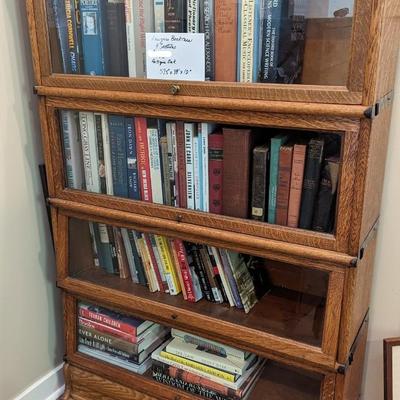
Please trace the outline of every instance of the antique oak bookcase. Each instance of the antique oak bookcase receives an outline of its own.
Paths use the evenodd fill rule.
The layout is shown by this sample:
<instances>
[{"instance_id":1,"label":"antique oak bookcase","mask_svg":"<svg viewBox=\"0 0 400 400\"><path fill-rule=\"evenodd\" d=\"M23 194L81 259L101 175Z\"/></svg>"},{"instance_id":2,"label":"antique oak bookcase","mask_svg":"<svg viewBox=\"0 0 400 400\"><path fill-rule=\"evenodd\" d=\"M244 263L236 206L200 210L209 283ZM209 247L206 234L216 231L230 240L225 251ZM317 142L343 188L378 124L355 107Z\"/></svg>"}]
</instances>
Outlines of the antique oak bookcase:
<instances>
[{"instance_id":1,"label":"antique oak bookcase","mask_svg":"<svg viewBox=\"0 0 400 400\"><path fill-rule=\"evenodd\" d=\"M391 104L399 39L400 5L398 0L351 0L351 16L341 18L313 15L307 21L302 82L293 84L175 81L138 78L62 74L53 56L54 25L48 24L47 0L26 0L35 79L34 90L38 98L56 257L57 284L63 291L64 302L66 399L88 400L162 399L189 400L194 396L82 354L77 351L76 305L79 298L130 314L201 335L261 355L270 361L249 399L303 400L310 399L354 400L359 398L368 325L368 312L391 110ZM62 109L78 110L189 121L204 121L222 124L335 133L341 136L341 155L335 229L332 233L321 233L88 192L67 188L58 113ZM314 326L301 318L308 301L266 295L248 315L220 305L211 305L204 301L191 305L181 298L148 292L129 281L76 268L88 255L81 228L83 221L91 221L153 233L242 252L269 260L273 272L288 288L303 284L303 290L324 297L323 309L314 306ZM310 4L331 4L330 0L314 0ZM215 0L216 4L230 2Z\"/></svg>"}]
</instances>

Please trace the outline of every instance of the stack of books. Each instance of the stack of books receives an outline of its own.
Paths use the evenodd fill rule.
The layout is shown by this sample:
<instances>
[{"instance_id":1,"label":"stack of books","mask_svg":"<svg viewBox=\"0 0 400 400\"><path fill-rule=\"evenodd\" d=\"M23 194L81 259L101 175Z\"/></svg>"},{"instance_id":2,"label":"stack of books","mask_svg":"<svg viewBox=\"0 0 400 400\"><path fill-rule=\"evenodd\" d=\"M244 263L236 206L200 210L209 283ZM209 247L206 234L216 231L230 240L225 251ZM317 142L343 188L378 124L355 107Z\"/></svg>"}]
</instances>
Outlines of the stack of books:
<instances>
[{"instance_id":1,"label":"stack of books","mask_svg":"<svg viewBox=\"0 0 400 400\"><path fill-rule=\"evenodd\" d=\"M57 60L63 72L73 74L106 75L119 76L146 77L146 33L157 32L165 32L177 35L181 33L204 33L205 65L205 80L249 82L288 83L297 83L301 82L308 1L271 0L145 0L47 0L49 21L54 21L49 30L53 37L51 43L53 58Z\"/></svg>"},{"instance_id":2,"label":"stack of books","mask_svg":"<svg viewBox=\"0 0 400 400\"><path fill-rule=\"evenodd\" d=\"M78 349L81 353L94 357L106 362L122 367L139 374L144 374L151 366L150 354L170 337L170 330L167 328L153 322L135 318L101 307L80 302L78 305L78 338L79 342Z\"/></svg>"},{"instance_id":3,"label":"stack of books","mask_svg":"<svg viewBox=\"0 0 400 400\"><path fill-rule=\"evenodd\" d=\"M253 354L236 349L180 330L172 329L172 339L158 348L151 356L153 360L152 368L153 378L157 381L189 392L193 394L216 400L237 400L246 399L254 387L264 367L265 360Z\"/></svg>"},{"instance_id":4,"label":"stack of books","mask_svg":"<svg viewBox=\"0 0 400 400\"><path fill-rule=\"evenodd\" d=\"M330 233L334 227L336 194L339 180L341 143L339 134L296 131L291 132L274 129L218 126L210 123L198 123L104 114L89 112L77 112L61 110L62 131L68 187L161 204L241 218L251 218L269 223Z\"/></svg>"}]
</instances>

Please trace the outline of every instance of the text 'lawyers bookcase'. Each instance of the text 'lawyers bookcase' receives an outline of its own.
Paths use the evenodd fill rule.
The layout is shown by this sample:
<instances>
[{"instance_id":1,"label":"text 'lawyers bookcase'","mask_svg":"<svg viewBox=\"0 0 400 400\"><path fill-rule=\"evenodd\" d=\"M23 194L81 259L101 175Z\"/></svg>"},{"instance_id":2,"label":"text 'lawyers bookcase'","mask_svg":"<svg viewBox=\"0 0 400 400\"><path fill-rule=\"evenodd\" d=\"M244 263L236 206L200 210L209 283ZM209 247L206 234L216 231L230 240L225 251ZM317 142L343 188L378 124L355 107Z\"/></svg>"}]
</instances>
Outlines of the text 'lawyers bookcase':
<instances>
[{"instance_id":1,"label":"text 'lawyers bookcase'","mask_svg":"<svg viewBox=\"0 0 400 400\"><path fill-rule=\"evenodd\" d=\"M155 399L187 400L199 397L93 358L78 351L76 322L78 301L83 300L221 342L265 357L269 363L248 399L300 400L317 399L354 400L359 398L368 326L368 312L391 111L399 39L400 5L399 0L290 0L273 2L290 9L289 13L274 14L272 21L281 36L275 60L267 59L268 36L267 1L233 0L165 0L161 5L172 8L174 15L157 14L154 0L95 1L26 0L35 79L34 90L38 97L57 270L57 284L63 291L64 302L66 399L148 400ZM88 113L129 118L159 127L160 121L177 121L175 126L216 126L224 132L234 129L239 135L223 153L237 158L238 163L232 163L233 179L226 191L233 198L222 198L224 211L218 211L218 196L207 204L198 196L199 207L190 205L188 198L177 202L164 194L164 200L148 199L91 189L88 185L78 188L71 186L62 131L65 116L72 111L80 115ZM105 273L93 265L89 232L93 224L118 227L238 252L258 258L269 277L269 289L248 314L221 304L212 304L203 299L196 303L185 302L182 297L151 292L129 280ZM251 179L246 192L235 197L242 170L253 168L242 163L249 148L245 138L251 130L261 142L280 134L290 136L290 141L296 144L321 136L336 148L337 188L329 213L329 223L322 229L314 220L308 227L269 220L252 211L251 196L259 194ZM145 44L151 33L204 33L205 49L204 81L181 78L187 71L170 68L159 69L163 79L154 79L149 73L151 63ZM107 23L100 21L98 14L82 19L83 7L113 3L125 10L113 18L107 42L90 42ZM260 8L253 19L251 57L246 60L243 22L246 17L243 4ZM78 11L70 23L79 24L83 42L71 47L72 25L65 24L64 47L60 24L62 16L68 21L68 6ZM190 21L185 13L192 6L198 14L198 20ZM91 50L100 45L101 60ZM121 37L128 37L128 44L121 42Z\"/></svg>"}]
</instances>

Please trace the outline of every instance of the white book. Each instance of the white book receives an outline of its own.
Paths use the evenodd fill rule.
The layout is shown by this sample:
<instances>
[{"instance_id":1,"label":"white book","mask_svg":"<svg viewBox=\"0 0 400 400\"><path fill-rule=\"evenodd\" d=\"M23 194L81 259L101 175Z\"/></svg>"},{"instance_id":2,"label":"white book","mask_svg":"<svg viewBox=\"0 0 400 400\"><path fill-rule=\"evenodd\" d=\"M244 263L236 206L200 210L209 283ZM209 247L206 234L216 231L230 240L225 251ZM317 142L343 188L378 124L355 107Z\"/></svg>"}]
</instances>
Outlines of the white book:
<instances>
[{"instance_id":1,"label":"white book","mask_svg":"<svg viewBox=\"0 0 400 400\"><path fill-rule=\"evenodd\" d=\"M216 125L211 123L201 123L200 131L201 143L200 145L201 149L201 154L198 156L202 158L201 159L202 174L200 174L202 177L202 185L201 183L202 191L203 207L203 211L209 212L209 166L208 159L209 161L208 148L208 136L215 131Z\"/></svg>"},{"instance_id":2,"label":"white book","mask_svg":"<svg viewBox=\"0 0 400 400\"><path fill-rule=\"evenodd\" d=\"M165 25L164 6L165 0L154 0L154 26L155 32L165 32Z\"/></svg>"},{"instance_id":3,"label":"white book","mask_svg":"<svg viewBox=\"0 0 400 400\"><path fill-rule=\"evenodd\" d=\"M190 33L198 33L199 31L199 0L187 0L187 32Z\"/></svg>"},{"instance_id":4,"label":"white book","mask_svg":"<svg viewBox=\"0 0 400 400\"><path fill-rule=\"evenodd\" d=\"M198 210L202 210L201 193L200 177L199 152L199 137L194 135L193 140L193 151L194 173L194 191L195 209Z\"/></svg>"},{"instance_id":5,"label":"white book","mask_svg":"<svg viewBox=\"0 0 400 400\"><path fill-rule=\"evenodd\" d=\"M101 113L102 131L103 147L104 153L105 173L106 185L107 195L114 195L113 188L112 172L111 161L111 153L110 140L107 114Z\"/></svg>"},{"instance_id":6,"label":"white book","mask_svg":"<svg viewBox=\"0 0 400 400\"><path fill-rule=\"evenodd\" d=\"M129 237L128 230L125 228L121 228L121 233L124 245L130 272L132 280L135 283L139 283L139 279L138 278L132 250L131 243Z\"/></svg>"},{"instance_id":7,"label":"white book","mask_svg":"<svg viewBox=\"0 0 400 400\"><path fill-rule=\"evenodd\" d=\"M176 184L175 181L174 160L174 156L173 151L174 153L173 144L173 139L172 135L173 129L173 123L171 122L167 122L166 125L167 144L168 160L168 176L170 181L171 197L171 205L175 205L176 187L175 189Z\"/></svg>"},{"instance_id":8,"label":"white book","mask_svg":"<svg viewBox=\"0 0 400 400\"><path fill-rule=\"evenodd\" d=\"M82 148L84 168L86 190L90 192L100 193L100 177L98 171L98 163L97 140L95 128L94 116L94 112L79 112L79 116Z\"/></svg>"},{"instance_id":9,"label":"white book","mask_svg":"<svg viewBox=\"0 0 400 400\"><path fill-rule=\"evenodd\" d=\"M179 183L178 185L179 180L178 159L177 151L176 132L176 123L174 122L170 125L171 129L172 149L173 170L174 176L174 205L175 207L179 206L178 200L179 198Z\"/></svg>"},{"instance_id":10,"label":"white book","mask_svg":"<svg viewBox=\"0 0 400 400\"><path fill-rule=\"evenodd\" d=\"M156 240L155 235L152 234L148 234L149 239L152 246L153 253L155 257L157 265L153 266L158 270L161 277L161 281L164 283L165 282L168 284L164 269L164 265L161 257L159 251ZM169 288L165 290L165 293L169 293Z\"/></svg>"},{"instance_id":11,"label":"white book","mask_svg":"<svg viewBox=\"0 0 400 400\"><path fill-rule=\"evenodd\" d=\"M128 62L129 74L130 77L146 77L146 32L154 32L154 3L150 0L125 0L126 31L127 37Z\"/></svg>"},{"instance_id":12,"label":"white book","mask_svg":"<svg viewBox=\"0 0 400 400\"><path fill-rule=\"evenodd\" d=\"M185 147L186 169L186 178L187 194L186 192L187 198L187 209L195 209L194 179L194 172L193 149L193 140L195 128L195 123L184 123L185 141Z\"/></svg>"},{"instance_id":13,"label":"white book","mask_svg":"<svg viewBox=\"0 0 400 400\"><path fill-rule=\"evenodd\" d=\"M64 152L66 173L67 175L67 183L69 188L77 189L81 190L84 189L84 175L82 165L82 151L81 140L78 128L78 115L75 111L61 110L60 113L62 128L62 135Z\"/></svg>"},{"instance_id":14,"label":"white book","mask_svg":"<svg viewBox=\"0 0 400 400\"><path fill-rule=\"evenodd\" d=\"M158 129L154 128L147 128L148 149L150 170L151 183L152 197L154 203L163 204L162 180L161 167L161 161L159 148Z\"/></svg>"}]
</instances>

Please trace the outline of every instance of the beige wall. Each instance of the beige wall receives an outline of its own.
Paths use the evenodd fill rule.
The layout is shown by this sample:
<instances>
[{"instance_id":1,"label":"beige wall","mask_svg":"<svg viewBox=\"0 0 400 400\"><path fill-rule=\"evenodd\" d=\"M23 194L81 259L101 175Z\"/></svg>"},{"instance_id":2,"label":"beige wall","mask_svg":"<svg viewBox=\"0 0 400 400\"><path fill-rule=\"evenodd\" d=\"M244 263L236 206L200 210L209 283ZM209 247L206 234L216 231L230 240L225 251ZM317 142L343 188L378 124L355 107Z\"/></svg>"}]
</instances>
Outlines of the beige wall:
<instances>
[{"instance_id":1,"label":"beige wall","mask_svg":"<svg viewBox=\"0 0 400 400\"><path fill-rule=\"evenodd\" d=\"M375 262L375 268L370 313L370 325L364 374L363 400L383 400L383 357L382 342L383 338L400 336L400 233L399 229L400 223L400 98L400 63L399 61L395 91L395 95L386 168L381 217L378 238L378 245Z\"/></svg>"},{"instance_id":2,"label":"beige wall","mask_svg":"<svg viewBox=\"0 0 400 400\"><path fill-rule=\"evenodd\" d=\"M54 259L37 166L42 160L36 99L32 94L32 79L29 43L27 33L23 0L0 0L0 52L1 56L0 81L0 259L0 400L8 400L13 398L61 362L63 353L61 323L61 310L58 292L55 288Z\"/></svg>"}]
</instances>

